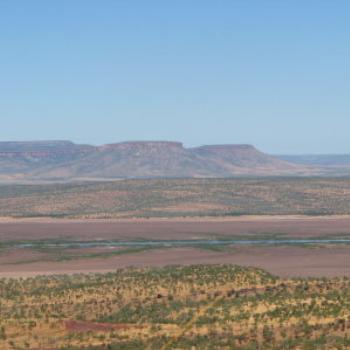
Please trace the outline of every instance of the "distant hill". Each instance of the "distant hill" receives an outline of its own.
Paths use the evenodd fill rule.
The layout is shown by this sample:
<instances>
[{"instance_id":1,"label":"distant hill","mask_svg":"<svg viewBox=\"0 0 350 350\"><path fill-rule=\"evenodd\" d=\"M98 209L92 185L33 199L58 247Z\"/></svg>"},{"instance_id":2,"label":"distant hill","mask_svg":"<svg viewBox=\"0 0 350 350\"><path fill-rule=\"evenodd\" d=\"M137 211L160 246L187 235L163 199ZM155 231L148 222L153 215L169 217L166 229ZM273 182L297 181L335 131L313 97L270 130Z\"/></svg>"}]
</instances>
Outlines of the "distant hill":
<instances>
[{"instance_id":1,"label":"distant hill","mask_svg":"<svg viewBox=\"0 0 350 350\"><path fill-rule=\"evenodd\" d=\"M223 173L227 176L242 174L284 175L287 174L295 174L305 172L306 169L287 162L266 154L258 150L254 147L250 145L209 145L191 149L193 153L214 164L218 168L223 169Z\"/></svg>"},{"instance_id":2,"label":"distant hill","mask_svg":"<svg viewBox=\"0 0 350 350\"><path fill-rule=\"evenodd\" d=\"M330 154L326 155L278 155L277 157L282 160L293 163L298 164L304 165L319 166L324 166L329 167L327 166L338 167L344 167L342 166L350 167L350 154Z\"/></svg>"},{"instance_id":3,"label":"distant hill","mask_svg":"<svg viewBox=\"0 0 350 350\"><path fill-rule=\"evenodd\" d=\"M311 175L318 172L307 164L300 164L266 154L249 145L213 145L190 148L185 148L180 142L156 141L139 141L110 144L101 146L79 145L69 141L34 141L30 142L0 142L0 180L7 181L66 181L88 179L158 178L211 177L304 175Z\"/></svg>"},{"instance_id":4,"label":"distant hill","mask_svg":"<svg viewBox=\"0 0 350 350\"><path fill-rule=\"evenodd\" d=\"M94 146L82 145L77 145L69 141L30 141L26 142L0 142L0 179L19 179L30 178L33 174L40 169L50 167L54 168L58 165L65 164L78 160L89 154L95 150Z\"/></svg>"}]
</instances>

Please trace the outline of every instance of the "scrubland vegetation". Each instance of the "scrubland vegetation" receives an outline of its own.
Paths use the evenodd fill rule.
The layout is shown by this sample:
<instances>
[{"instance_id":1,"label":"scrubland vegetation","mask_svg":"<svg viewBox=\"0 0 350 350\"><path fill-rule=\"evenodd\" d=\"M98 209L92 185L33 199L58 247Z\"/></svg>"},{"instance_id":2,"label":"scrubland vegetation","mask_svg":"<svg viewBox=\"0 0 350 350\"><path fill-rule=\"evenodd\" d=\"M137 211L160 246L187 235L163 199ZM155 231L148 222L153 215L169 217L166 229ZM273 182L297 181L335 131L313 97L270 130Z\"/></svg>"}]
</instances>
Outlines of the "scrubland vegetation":
<instances>
[{"instance_id":1,"label":"scrubland vegetation","mask_svg":"<svg viewBox=\"0 0 350 350\"><path fill-rule=\"evenodd\" d=\"M95 217L99 218L110 217L160 217L195 216L282 215L293 214L316 215L350 214L350 178L262 178L258 179L238 178L234 179L170 179L148 180L126 180L98 183L40 185L0 185L0 216L29 217L35 216L54 217Z\"/></svg>"},{"instance_id":2,"label":"scrubland vegetation","mask_svg":"<svg viewBox=\"0 0 350 350\"><path fill-rule=\"evenodd\" d=\"M0 279L0 349L46 349L84 350L121 349L347 349L350 345L350 280L345 278L323 279L280 279L258 269L224 265L206 266L170 267L158 269L126 269L107 274L67 275L21 279Z\"/></svg>"}]
</instances>

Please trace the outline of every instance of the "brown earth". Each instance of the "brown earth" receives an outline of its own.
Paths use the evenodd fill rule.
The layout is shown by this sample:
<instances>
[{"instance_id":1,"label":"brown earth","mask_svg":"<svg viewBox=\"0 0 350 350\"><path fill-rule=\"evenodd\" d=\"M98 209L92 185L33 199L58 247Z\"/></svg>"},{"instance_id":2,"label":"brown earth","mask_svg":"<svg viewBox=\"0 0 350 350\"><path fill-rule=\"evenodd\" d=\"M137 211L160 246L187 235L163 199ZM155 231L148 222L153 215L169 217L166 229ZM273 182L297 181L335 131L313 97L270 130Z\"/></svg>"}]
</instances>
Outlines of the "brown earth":
<instances>
[{"instance_id":1,"label":"brown earth","mask_svg":"<svg viewBox=\"0 0 350 350\"><path fill-rule=\"evenodd\" d=\"M102 273L130 266L141 267L152 266L204 264L220 264L220 263L259 267L282 277L319 277L350 276L350 247L344 246L335 246L308 248L292 246L258 247L244 247L236 248L228 252L215 252L189 247L183 248L161 249L104 258L84 259L69 261L47 262L36 262L24 264L0 264L0 277L27 277L46 274ZM22 258L19 252L18 259Z\"/></svg>"},{"instance_id":2,"label":"brown earth","mask_svg":"<svg viewBox=\"0 0 350 350\"><path fill-rule=\"evenodd\" d=\"M94 332L99 331L99 332L103 331L120 330L137 329L141 329L145 327L141 325L140 325L120 323L116 324L115 322L114 324L108 323L101 323L81 321L70 320L65 322L65 327L67 331L78 332L85 332L90 331Z\"/></svg>"},{"instance_id":3,"label":"brown earth","mask_svg":"<svg viewBox=\"0 0 350 350\"><path fill-rule=\"evenodd\" d=\"M51 274L105 272L129 266L154 266L226 263L260 267L274 274L285 277L294 276L300 277L315 276L319 277L342 276L350 276L350 246L330 245L317 247L287 246L242 246L222 251L214 251L188 247L180 248L157 249L102 258L82 258L65 261L39 261L46 258L44 254L26 249L14 249L0 254L0 277L25 277L43 274ZM79 240L104 239L186 239L205 238L215 235L229 237L272 233L283 234L287 237L307 237L328 236L340 234L350 234L350 217L259 217L220 219L193 219L99 220L1 220L0 225L0 241L64 238Z\"/></svg>"},{"instance_id":4,"label":"brown earth","mask_svg":"<svg viewBox=\"0 0 350 350\"><path fill-rule=\"evenodd\" d=\"M15 248L13 249L9 249L2 252L1 251L0 258L0 267L1 265L12 264L16 264L23 261L38 261L46 259L48 256L47 254L40 252L27 249L23 249Z\"/></svg>"},{"instance_id":5,"label":"brown earth","mask_svg":"<svg viewBox=\"0 0 350 350\"><path fill-rule=\"evenodd\" d=\"M301 216L251 216L247 217L231 218L149 219L102 220L37 219L25 219L15 220L9 219L0 221L0 241L17 240L52 239L92 240L101 239L123 239L127 240L136 239L187 239L206 238L214 236L235 236L265 234L281 234L291 237L313 237L343 234L350 234L350 216L309 217Z\"/></svg>"}]
</instances>

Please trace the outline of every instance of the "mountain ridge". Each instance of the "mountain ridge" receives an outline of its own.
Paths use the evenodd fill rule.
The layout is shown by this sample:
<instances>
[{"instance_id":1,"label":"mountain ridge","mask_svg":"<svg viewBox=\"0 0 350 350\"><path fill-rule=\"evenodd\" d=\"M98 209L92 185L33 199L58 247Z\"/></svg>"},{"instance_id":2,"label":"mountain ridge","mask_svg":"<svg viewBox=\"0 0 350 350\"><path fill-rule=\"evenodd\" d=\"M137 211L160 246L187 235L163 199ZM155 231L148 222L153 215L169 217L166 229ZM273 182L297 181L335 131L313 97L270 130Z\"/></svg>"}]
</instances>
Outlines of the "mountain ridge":
<instances>
[{"instance_id":1,"label":"mountain ridge","mask_svg":"<svg viewBox=\"0 0 350 350\"><path fill-rule=\"evenodd\" d=\"M136 178L178 178L224 177L245 176L282 176L309 175L315 172L309 165L296 164L262 152L248 144L228 144L208 145L186 148L181 142L173 141L128 141L97 146L76 144L71 141L59 140L41 141L0 142L0 180L61 181L70 181L80 179L113 179Z\"/></svg>"}]
</instances>

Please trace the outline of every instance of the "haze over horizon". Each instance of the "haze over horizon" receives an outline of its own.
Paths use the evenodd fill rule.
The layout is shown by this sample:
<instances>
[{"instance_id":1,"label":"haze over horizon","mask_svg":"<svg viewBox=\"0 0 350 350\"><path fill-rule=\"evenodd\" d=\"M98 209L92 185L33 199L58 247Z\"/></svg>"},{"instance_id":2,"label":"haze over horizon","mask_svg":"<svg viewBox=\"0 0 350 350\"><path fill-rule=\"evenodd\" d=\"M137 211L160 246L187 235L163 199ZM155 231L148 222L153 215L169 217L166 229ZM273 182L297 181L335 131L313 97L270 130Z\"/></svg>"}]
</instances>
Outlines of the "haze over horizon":
<instances>
[{"instance_id":1,"label":"haze over horizon","mask_svg":"<svg viewBox=\"0 0 350 350\"><path fill-rule=\"evenodd\" d=\"M29 2L4 0L0 4L0 110L1 122L0 141L45 140L60 139L96 145L133 140L158 140L181 141L187 147L211 144L251 144L263 151L272 154L350 154L349 127L350 55L348 14L350 10L349 1L256 1L186 1L166 2L158 0L125 2L109 0L87 2L83 0L51 2L35 0Z\"/></svg>"}]
</instances>

